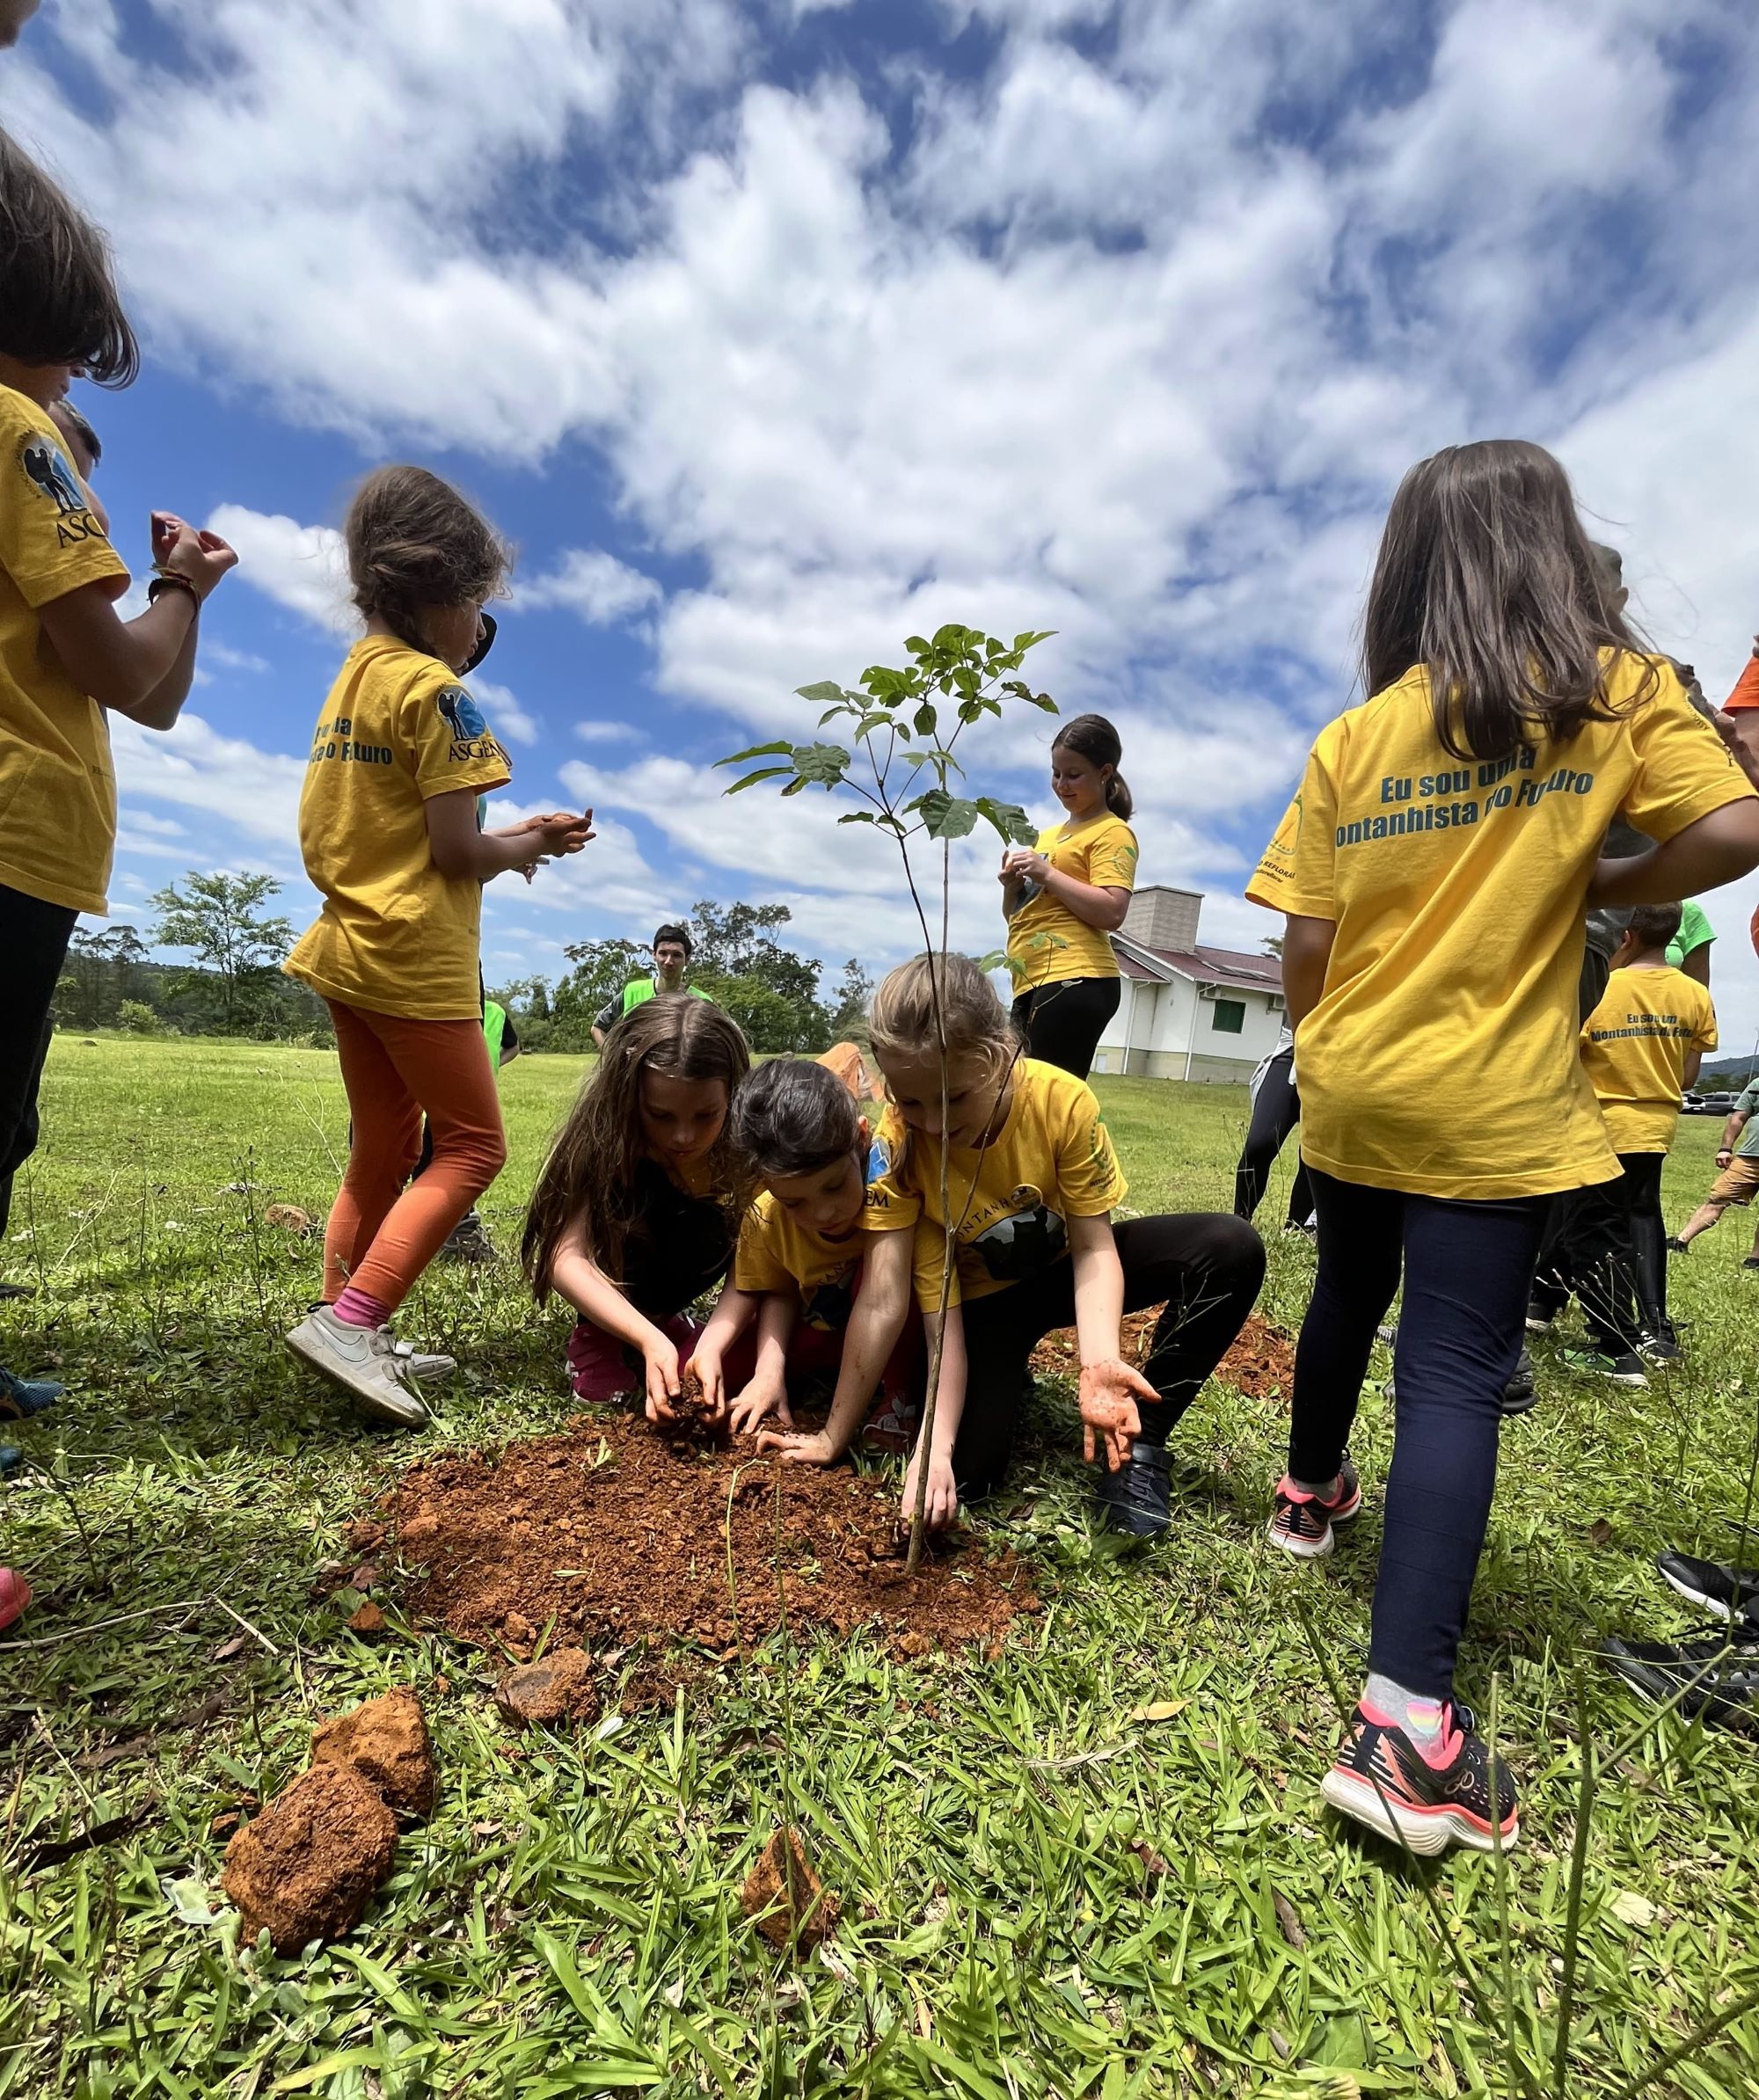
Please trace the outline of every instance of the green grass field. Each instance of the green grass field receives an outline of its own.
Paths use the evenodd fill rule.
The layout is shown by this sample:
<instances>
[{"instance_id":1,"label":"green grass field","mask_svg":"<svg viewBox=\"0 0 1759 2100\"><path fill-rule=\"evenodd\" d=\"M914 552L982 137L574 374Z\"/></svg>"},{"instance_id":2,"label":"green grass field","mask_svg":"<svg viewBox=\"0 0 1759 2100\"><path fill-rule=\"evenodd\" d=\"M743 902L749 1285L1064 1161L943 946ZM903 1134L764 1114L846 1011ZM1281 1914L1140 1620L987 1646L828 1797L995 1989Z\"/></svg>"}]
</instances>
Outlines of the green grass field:
<instances>
[{"instance_id":1,"label":"green grass field","mask_svg":"<svg viewBox=\"0 0 1759 2100\"><path fill-rule=\"evenodd\" d=\"M1650 1564L1662 1545L1730 1554L1754 1447L1756 1278L1737 1216L1674 1267L1688 1360L1642 1394L1574 1382L1542 1344L1539 1409L1510 1427L1461 1688L1496 1724L1523 1787L1524 1846L1504 1863L1457 1853L1420 1871L1333 1823L1316 1794L1337 1730L1328 1671L1354 1695L1365 1648L1389 1412L1371 1391L1354 1438L1369 1510L1332 1561L1303 1570L1274 1557L1261 1536L1284 1447L1283 1407L1214 1387L1183 1425L1175 1531L1153 1549L1120 1545L1093 1530L1068 1395L1041 1400L1000 1532L1033 1562L1047 1604L995 1658L899 1666L860 1639L726 1669L662 1713L514 1741L492 1710L494 1658L425 1635L363 1644L312 1578L400 1464L438 1442L485 1444L564 1422L560 1316L536 1316L511 1270L434 1272L399 1325L468 1367L432 1434L400 1441L370 1430L295 1367L280 1341L319 1285L318 1248L260 1222L266 1203L328 1206L347 1129L333 1058L314 1051L61 1038L44 1087L45 1142L19 1185L4 1272L39 1294L0 1309L3 1360L68 1382L58 1411L18 1433L33 1469L0 1494L5 1559L32 1574L39 1603L0 1647L0 2096L1175 2096L1362 2093L1744 2096L1759 2089L1759 2013L1748 2008L1649 2082L1645 2074L1759 1984L1759 1779L1750 1746L1652 1715L1592 1660L1605 1631L1667 1634L1688 1622ZM242 1949L220 1892L215 1815L274 1791L302 1767L315 1719L405 1681L426 1697L444 1791L358 1931L306 1959ZM1226 1207L1245 1099L1238 1090L1112 1080L1099 1086L1140 1208ZM845 1916L831 1950L791 1965L756 1940L737 1908L738 1885L789 1793ZM505 1078L513 1160L485 1209L503 1249L578 1069L565 1060L522 1060ZM1581 1776L1580 1712L1601 1757L1577 1932L1565 1917ZM1307 1243L1273 1236L1266 1311L1292 1329L1311 1277ZM1675 1221L1706 1185L1717 1124L1687 1120L1668 1173ZM1576 2008L1560 2081L1551 2065L1566 1950ZM40 1850L114 1824L109 1835L60 1861ZM1261 1218L1279 1223L1288 1158Z\"/></svg>"}]
</instances>

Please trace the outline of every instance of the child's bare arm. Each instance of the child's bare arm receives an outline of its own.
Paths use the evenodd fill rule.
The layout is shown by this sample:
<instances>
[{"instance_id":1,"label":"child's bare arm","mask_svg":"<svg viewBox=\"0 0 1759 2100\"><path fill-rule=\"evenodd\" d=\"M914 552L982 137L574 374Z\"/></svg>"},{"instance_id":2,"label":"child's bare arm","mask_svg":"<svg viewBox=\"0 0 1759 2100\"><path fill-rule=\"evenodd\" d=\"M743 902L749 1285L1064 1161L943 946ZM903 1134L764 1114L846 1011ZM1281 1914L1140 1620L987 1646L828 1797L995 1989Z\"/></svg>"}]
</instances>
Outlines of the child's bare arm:
<instances>
[{"instance_id":1,"label":"child's bare arm","mask_svg":"<svg viewBox=\"0 0 1759 2100\"><path fill-rule=\"evenodd\" d=\"M1281 961L1281 976L1289 1024L1297 1032L1302 1022L1317 1004L1323 995L1325 974L1336 933L1335 922L1288 914Z\"/></svg>"},{"instance_id":2,"label":"child's bare arm","mask_svg":"<svg viewBox=\"0 0 1759 2100\"><path fill-rule=\"evenodd\" d=\"M954 1306L948 1310L937 1388L938 1396L932 1436L928 1454L929 1482L923 1518L928 1529L939 1530L952 1523L957 1513L958 1498L952 1456L966 1400L967 1359L960 1308ZM923 1439L919 1437L905 1477L901 1513L906 1526L914 1521L918 1469L923 1459ZM931 1356L937 1316L926 1316Z\"/></svg>"},{"instance_id":3,"label":"child's bare arm","mask_svg":"<svg viewBox=\"0 0 1759 2100\"><path fill-rule=\"evenodd\" d=\"M456 789L430 797L424 805L431 854L435 866L449 879L472 878L484 883L514 869L530 871L542 860L578 852L594 836L590 810L578 817L567 813L552 813L529 819L519 825L492 831L479 830L477 820L477 798L474 790Z\"/></svg>"},{"instance_id":4,"label":"child's bare arm","mask_svg":"<svg viewBox=\"0 0 1759 2100\"><path fill-rule=\"evenodd\" d=\"M726 1351L738 1339L759 1311L759 1294L740 1290L730 1283L724 1287L685 1369L695 1374L702 1384L704 1401L712 1415L718 1418L726 1411L726 1400L722 1367Z\"/></svg>"},{"instance_id":5,"label":"child's bare arm","mask_svg":"<svg viewBox=\"0 0 1759 2100\"><path fill-rule=\"evenodd\" d=\"M752 1379L732 1403L732 1426L742 1433L753 1433L765 1418L774 1412L784 1427L792 1426L792 1416L788 1406L785 1372L787 1351L799 1314L798 1294L791 1290L764 1293L757 1315L756 1359Z\"/></svg>"},{"instance_id":6,"label":"child's bare arm","mask_svg":"<svg viewBox=\"0 0 1759 2100\"><path fill-rule=\"evenodd\" d=\"M908 1315L911 1298L913 1234L907 1229L868 1235L861 1287L845 1333L836 1393L824 1430L813 1435L786 1435L772 1431L760 1433L760 1448L777 1448L786 1461L829 1464L842 1456L853 1440Z\"/></svg>"},{"instance_id":7,"label":"child's bare arm","mask_svg":"<svg viewBox=\"0 0 1759 2100\"><path fill-rule=\"evenodd\" d=\"M1078 1399L1084 1426L1084 1455L1090 1462L1094 1459L1097 1433L1100 1457L1109 1471L1128 1462L1141 1426L1139 1403L1157 1404L1158 1396L1142 1374L1121 1360L1120 1337L1124 1280L1109 1215L1069 1218L1069 1228L1081 1368Z\"/></svg>"},{"instance_id":8,"label":"child's bare arm","mask_svg":"<svg viewBox=\"0 0 1759 2100\"><path fill-rule=\"evenodd\" d=\"M551 1264L548 1285L588 1320L641 1353L646 1367L646 1411L650 1419L671 1418L669 1402L679 1395L680 1366L675 1344L632 1305L624 1293L588 1255L577 1228L565 1235Z\"/></svg>"}]
</instances>

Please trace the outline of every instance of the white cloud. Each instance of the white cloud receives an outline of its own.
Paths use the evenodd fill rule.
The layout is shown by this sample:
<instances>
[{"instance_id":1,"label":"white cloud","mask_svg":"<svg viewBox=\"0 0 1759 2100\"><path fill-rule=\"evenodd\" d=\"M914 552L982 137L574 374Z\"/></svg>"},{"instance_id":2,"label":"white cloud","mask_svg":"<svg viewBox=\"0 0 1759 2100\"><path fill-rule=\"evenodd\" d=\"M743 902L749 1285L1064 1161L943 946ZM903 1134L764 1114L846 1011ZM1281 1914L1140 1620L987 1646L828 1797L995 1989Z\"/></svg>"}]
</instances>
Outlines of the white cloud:
<instances>
[{"instance_id":1,"label":"white cloud","mask_svg":"<svg viewBox=\"0 0 1759 2100\"><path fill-rule=\"evenodd\" d=\"M509 688L472 674L469 689L484 704L491 728L499 735L527 747L538 743L541 725L523 707Z\"/></svg>"},{"instance_id":2,"label":"white cloud","mask_svg":"<svg viewBox=\"0 0 1759 2100\"><path fill-rule=\"evenodd\" d=\"M250 652L238 649L210 638L204 638L200 647L203 662L218 669L259 674L271 667L266 659Z\"/></svg>"},{"instance_id":3,"label":"white cloud","mask_svg":"<svg viewBox=\"0 0 1759 2100\"><path fill-rule=\"evenodd\" d=\"M332 527L303 525L283 514L266 514L231 503L218 506L207 520L207 529L219 534L239 551L238 579L332 633L350 636L359 632L360 617L350 604L342 534Z\"/></svg>"},{"instance_id":4,"label":"white cloud","mask_svg":"<svg viewBox=\"0 0 1759 2100\"><path fill-rule=\"evenodd\" d=\"M635 724L619 720L582 720L574 724L574 734L580 740L590 744L642 741L643 733Z\"/></svg>"},{"instance_id":5,"label":"white cloud","mask_svg":"<svg viewBox=\"0 0 1759 2100\"><path fill-rule=\"evenodd\" d=\"M592 625L614 625L658 602L662 595L658 582L601 550L567 549L546 574L516 583L515 602L522 608L564 607Z\"/></svg>"},{"instance_id":6,"label":"white cloud","mask_svg":"<svg viewBox=\"0 0 1759 2100\"><path fill-rule=\"evenodd\" d=\"M289 852L297 862L298 800L306 769L304 760L262 750L248 741L220 733L201 717L186 711L169 733L150 732L120 716L111 717L120 805L131 825L150 829L151 820L134 806L139 799L162 803L223 820L254 841L274 847L284 863Z\"/></svg>"}]
</instances>

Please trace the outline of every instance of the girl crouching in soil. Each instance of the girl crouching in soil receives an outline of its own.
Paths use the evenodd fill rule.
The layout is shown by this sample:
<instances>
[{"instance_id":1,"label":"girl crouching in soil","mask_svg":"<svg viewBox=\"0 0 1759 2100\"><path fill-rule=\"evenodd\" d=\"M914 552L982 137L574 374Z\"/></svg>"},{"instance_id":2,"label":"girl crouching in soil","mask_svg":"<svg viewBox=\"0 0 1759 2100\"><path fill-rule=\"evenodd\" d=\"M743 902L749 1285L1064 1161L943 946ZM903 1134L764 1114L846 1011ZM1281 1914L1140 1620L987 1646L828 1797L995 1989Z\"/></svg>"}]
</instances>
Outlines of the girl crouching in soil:
<instances>
[{"instance_id":1,"label":"girl crouching in soil","mask_svg":"<svg viewBox=\"0 0 1759 2100\"><path fill-rule=\"evenodd\" d=\"M890 1097L880 1141L890 1163L868 1189L866 1229L898 1252L876 1262L876 1280L911 1265L924 1311L939 1305L946 1217L953 1221L958 1252L949 1297L947 1347L931 1451L916 1447L906 1487L906 1514L913 1511L916 1466L929 1464L928 1518L938 1526L1001 1484L1013 1448L1033 1349L1047 1333L1072 1324L1078 1328L1085 1455L1105 1458L1098 1499L1113 1528L1141 1535L1158 1535L1171 1522L1167 1437L1240 1330L1263 1281L1263 1246L1251 1226L1230 1216L1196 1214L1110 1221L1127 1188L1094 1095L1084 1081L1024 1056L987 977L967 957L916 957L886 977L874 1000L871 1040ZM853 1425L842 1387L821 1438L765 1437L787 1456L828 1463L847 1447ZM1120 1358L1120 1314L1165 1304L1142 1373ZM945 1122L935 1024L937 981L948 1048ZM853 1351L871 1293L864 1289L849 1338ZM874 1321L891 1308L874 1292ZM948 1199L942 1208L943 1154ZM860 1336L871 1352L881 1337Z\"/></svg>"},{"instance_id":2,"label":"girl crouching in soil","mask_svg":"<svg viewBox=\"0 0 1759 2100\"><path fill-rule=\"evenodd\" d=\"M865 1258L876 1243L863 1231L872 1135L857 1094L865 1082L858 1050L843 1044L818 1061L780 1057L756 1069L739 1089L733 1105L733 1137L762 1186L741 1227L731 1276L692 1359L708 1405L718 1415L726 1404L726 1359L755 1324L755 1351L748 1384L730 1399L732 1426L748 1433L772 1414L792 1427L787 1382L836 1375L840 1371L845 1331L865 1283ZM884 1404L863 1439L883 1448L907 1449L916 1433L923 1367L921 1323L909 1318L880 1378Z\"/></svg>"},{"instance_id":3,"label":"girl crouching in soil","mask_svg":"<svg viewBox=\"0 0 1759 2100\"><path fill-rule=\"evenodd\" d=\"M729 1266L749 1192L749 1173L728 1129L732 1097L750 1068L747 1046L736 1024L716 1006L682 994L661 994L634 1009L610 1029L600 1061L551 1149L531 1199L522 1249L523 1268L540 1305L553 1290L580 1315L566 1352L573 1390L581 1399L602 1402L639 1391L650 1420L671 1419L683 1366L700 1335L684 1309L722 1280Z\"/></svg>"},{"instance_id":4,"label":"girl crouching in soil","mask_svg":"<svg viewBox=\"0 0 1759 2100\"><path fill-rule=\"evenodd\" d=\"M368 631L348 653L317 721L300 805L301 852L324 908L284 966L323 996L332 1019L354 1128L350 1158L325 1230L324 1302L287 1337L288 1347L380 1417L407 1427L425 1425L428 1411L405 1374L444 1375L449 1358L411 1358L390 1337L390 1318L505 1161L505 1136L483 1024L479 943L482 884L515 868L529 876L549 856L578 852L592 836L590 813L540 815L500 832L479 828L478 797L509 782L508 758L458 678L479 661L492 636L482 607L502 588L509 555L491 526L448 484L417 466L389 465L369 476L351 505L345 536L354 595ZM425 1114L433 1134L432 1161L415 1181Z\"/></svg>"}]
</instances>

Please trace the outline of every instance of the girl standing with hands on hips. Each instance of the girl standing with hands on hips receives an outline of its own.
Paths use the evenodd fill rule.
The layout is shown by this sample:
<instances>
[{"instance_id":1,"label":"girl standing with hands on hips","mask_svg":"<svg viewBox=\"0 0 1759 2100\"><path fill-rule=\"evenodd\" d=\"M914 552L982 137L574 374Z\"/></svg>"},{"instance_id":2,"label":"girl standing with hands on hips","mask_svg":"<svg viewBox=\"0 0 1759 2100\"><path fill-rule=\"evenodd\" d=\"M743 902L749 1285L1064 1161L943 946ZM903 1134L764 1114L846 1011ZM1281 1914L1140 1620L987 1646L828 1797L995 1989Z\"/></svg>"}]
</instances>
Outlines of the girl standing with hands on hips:
<instances>
[{"instance_id":1,"label":"girl standing with hands on hips","mask_svg":"<svg viewBox=\"0 0 1759 2100\"><path fill-rule=\"evenodd\" d=\"M368 477L351 504L345 535L354 596L368 630L346 659L317 724L299 813L305 871L325 901L284 966L322 996L332 1015L354 1128L349 1161L325 1230L324 1302L287 1337L288 1346L380 1418L407 1427L425 1425L428 1411L408 1374L444 1375L450 1359L411 1357L390 1334L390 1317L505 1162L505 1137L483 1022L479 940L482 884L514 869L528 876L550 857L578 852L592 836L591 814L548 813L492 833L480 828L479 797L509 782L508 759L459 678L482 660L495 631L483 608L503 587L510 556L491 525L449 484L416 465L388 465ZM426 1114L434 1143L429 1165L413 1182Z\"/></svg>"},{"instance_id":2,"label":"girl standing with hands on hips","mask_svg":"<svg viewBox=\"0 0 1759 2100\"><path fill-rule=\"evenodd\" d=\"M1282 974L1300 1068L1303 1147L1319 1222L1318 1273L1296 1352L1288 1468L1275 1491L1270 1539L1301 1559L1324 1556L1362 1499L1346 1447L1376 1330L1405 1277L1395 1354L1396 1425L1365 1688L1322 1792L1333 1807L1421 1854L1512 1844L1519 1833L1514 1784L1454 1690L1456 1660L1493 1501L1502 1396L1521 1350L1527 1298L1551 1198L1620 1171L1576 1048L1585 910L1666 901L1730 881L1759 864L1759 801L1664 659L1645 655L1604 589L1563 468L1537 445L1497 440L1448 448L1412 468L1394 496L1365 610L1362 677L1369 698L1319 733L1300 788L1245 894L1288 915ZM1629 859L1600 858L1610 825L1622 816L1658 846Z\"/></svg>"},{"instance_id":3,"label":"girl standing with hands on hips","mask_svg":"<svg viewBox=\"0 0 1759 2100\"><path fill-rule=\"evenodd\" d=\"M1122 749L1116 729L1102 716L1086 713L1066 723L1052 743L1052 789L1067 813L1064 821L1042 831L1034 848L1011 847L1004 852L1000 877L1008 925L1007 959L1017 993L1011 1017L1029 1055L1085 1080L1101 1033L1120 1003L1120 973L1108 936L1122 925L1135 882L1139 849L1128 822L1134 808L1130 791L1117 770Z\"/></svg>"}]
</instances>

